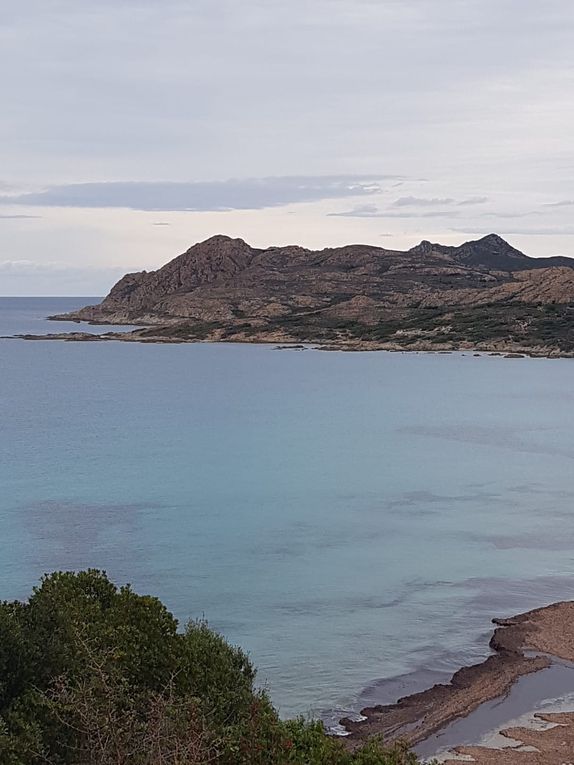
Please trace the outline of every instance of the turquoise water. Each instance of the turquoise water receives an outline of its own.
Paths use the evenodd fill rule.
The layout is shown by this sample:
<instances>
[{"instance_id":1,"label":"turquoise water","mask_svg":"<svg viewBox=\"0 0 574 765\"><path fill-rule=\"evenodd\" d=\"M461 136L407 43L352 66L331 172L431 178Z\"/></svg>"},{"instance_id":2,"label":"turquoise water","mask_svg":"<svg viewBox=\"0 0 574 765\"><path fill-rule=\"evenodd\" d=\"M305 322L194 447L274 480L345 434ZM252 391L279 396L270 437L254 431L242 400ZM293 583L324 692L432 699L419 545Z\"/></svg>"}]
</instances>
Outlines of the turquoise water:
<instances>
[{"instance_id":1,"label":"turquoise water","mask_svg":"<svg viewBox=\"0 0 574 765\"><path fill-rule=\"evenodd\" d=\"M94 566L106 569L114 579L160 596L180 619L204 616L233 642L243 645L259 668L259 676L284 714L356 709L366 702L384 701L486 655L491 616L506 615L574 595L574 361L448 355L282 351L262 346L31 342L0 340L0 567L3 598L24 597L43 571ZM30 323L51 332L55 325L40 321L47 313L72 308L72 300L1 301L0 335L29 330Z\"/></svg>"}]
</instances>

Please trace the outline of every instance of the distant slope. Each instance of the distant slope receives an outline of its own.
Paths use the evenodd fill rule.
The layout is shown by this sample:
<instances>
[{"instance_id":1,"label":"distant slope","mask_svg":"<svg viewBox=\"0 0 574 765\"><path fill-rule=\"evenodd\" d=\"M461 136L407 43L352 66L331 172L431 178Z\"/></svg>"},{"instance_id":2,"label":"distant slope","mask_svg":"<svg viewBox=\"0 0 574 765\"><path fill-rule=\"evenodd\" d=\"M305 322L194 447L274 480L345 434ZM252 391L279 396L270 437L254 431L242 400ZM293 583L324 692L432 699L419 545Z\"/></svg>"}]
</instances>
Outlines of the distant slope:
<instances>
[{"instance_id":1,"label":"distant slope","mask_svg":"<svg viewBox=\"0 0 574 765\"><path fill-rule=\"evenodd\" d=\"M456 262L466 266L484 269L502 271L512 271L559 266L574 268L574 259L562 256L543 258L533 258L525 255L496 234L490 234L478 240L467 242L458 247L446 246L425 241L408 251L414 253L424 250L437 252L449 256Z\"/></svg>"},{"instance_id":2,"label":"distant slope","mask_svg":"<svg viewBox=\"0 0 574 765\"><path fill-rule=\"evenodd\" d=\"M493 233L455 248L425 241L406 252L358 244L314 251L297 246L253 248L242 240L218 235L195 245L156 271L127 274L115 285L102 303L58 318L125 324L141 324L151 329L138 330L138 338L286 341L393 344L399 347L474 347L486 342L505 343L507 348L542 348L564 352L572 350L570 305L574 303L574 260L566 257L540 259L530 258Z\"/></svg>"}]
</instances>

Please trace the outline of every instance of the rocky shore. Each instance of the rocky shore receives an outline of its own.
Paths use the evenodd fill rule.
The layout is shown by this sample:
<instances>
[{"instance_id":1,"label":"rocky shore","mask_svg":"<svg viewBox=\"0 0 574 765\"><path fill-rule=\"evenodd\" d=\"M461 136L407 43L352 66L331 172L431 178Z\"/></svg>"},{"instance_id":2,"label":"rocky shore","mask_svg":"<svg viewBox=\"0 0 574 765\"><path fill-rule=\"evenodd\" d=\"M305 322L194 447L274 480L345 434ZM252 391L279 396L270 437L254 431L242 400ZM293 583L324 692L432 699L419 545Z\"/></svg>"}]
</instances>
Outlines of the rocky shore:
<instances>
[{"instance_id":1,"label":"rocky shore","mask_svg":"<svg viewBox=\"0 0 574 765\"><path fill-rule=\"evenodd\" d=\"M457 758L470 760L477 765L571 765L574 759L574 713L558 713L554 714L539 714L535 716L538 723L546 723L546 727L542 728L517 727L504 729L501 733L508 740L508 744L501 748L477 747L456 747L453 753Z\"/></svg>"},{"instance_id":2,"label":"rocky shore","mask_svg":"<svg viewBox=\"0 0 574 765\"><path fill-rule=\"evenodd\" d=\"M30 334L18 335L18 339L33 340L55 340L73 342L83 342L112 341L154 344L175 344L205 342L220 342L276 345L278 350L299 349L310 346L318 350L353 352L382 351L398 352L441 353L464 352L479 355L486 354L504 356L508 358L574 358L574 352L560 350L552 346L528 346L512 342L478 343L473 345L469 343L456 344L446 343L439 344L425 341L407 344L362 340L332 339L324 343L308 340L303 344L293 342L292 338L286 337L279 333L243 336L238 334L232 338L214 337L204 340L162 334L160 329L147 328L126 332L108 332L99 334L81 331L41 334Z\"/></svg>"},{"instance_id":3,"label":"rocky shore","mask_svg":"<svg viewBox=\"0 0 574 765\"><path fill-rule=\"evenodd\" d=\"M55 320L138 327L130 333L107 332L101 339L144 342L240 342L313 345L340 350L485 351L542 356L574 355L574 258L531 258L494 234L454 247L424 241L407 251L389 250L371 245L352 245L313 251L298 246L255 248L240 240L218 235L193 246L156 271L127 274L113 287L102 303L50 318ZM70 335L53 333L49 339L93 340L75 332Z\"/></svg>"},{"instance_id":4,"label":"rocky shore","mask_svg":"<svg viewBox=\"0 0 574 765\"><path fill-rule=\"evenodd\" d=\"M350 733L347 742L351 750L372 736L382 734L386 741L404 739L414 746L456 720L467 716L486 702L504 696L521 677L548 668L557 660L574 662L574 601L558 603L507 619L493 621L497 626L490 642L493 654L480 664L464 668L455 673L449 683L436 685L427 690L398 700L395 704L366 708L361 711L364 720L359 723L345 718L341 722ZM478 762L488 764L523 763L527 765L565 762L557 759L521 759L520 741L536 739L551 752L559 741L568 739L572 745L570 750L574 756L574 715L552 715L550 720L562 726L558 731L512 731L507 734L519 742L513 751L487 749L483 747L461 747L456 750L458 754L471 756Z\"/></svg>"}]
</instances>

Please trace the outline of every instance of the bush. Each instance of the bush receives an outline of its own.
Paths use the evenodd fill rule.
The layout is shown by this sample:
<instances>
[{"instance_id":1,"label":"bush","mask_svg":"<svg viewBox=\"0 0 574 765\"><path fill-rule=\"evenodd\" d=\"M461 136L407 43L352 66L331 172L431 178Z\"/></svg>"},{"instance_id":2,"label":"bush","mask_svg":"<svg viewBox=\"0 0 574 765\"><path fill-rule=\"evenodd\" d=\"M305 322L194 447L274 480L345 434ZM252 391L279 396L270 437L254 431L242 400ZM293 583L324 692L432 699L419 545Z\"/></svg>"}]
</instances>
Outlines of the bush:
<instances>
[{"instance_id":1,"label":"bush","mask_svg":"<svg viewBox=\"0 0 574 765\"><path fill-rule=\"evenodd\" d=\"M78 573L55 573L43 578L26 603L6 602L0 603L0 762L4 765L225 765L410 765L417 760L402 744L386 748L376 740L354 753L348 752L340 741L326 735L321 723L302 720L281 721L266 695L254 687L255 672L246 655L209 629L205 622L190 622L182 633L175 619L158 599L135 594L129 586L118 588L100 571L91 570Z\"/></svg>"}]
</instances>

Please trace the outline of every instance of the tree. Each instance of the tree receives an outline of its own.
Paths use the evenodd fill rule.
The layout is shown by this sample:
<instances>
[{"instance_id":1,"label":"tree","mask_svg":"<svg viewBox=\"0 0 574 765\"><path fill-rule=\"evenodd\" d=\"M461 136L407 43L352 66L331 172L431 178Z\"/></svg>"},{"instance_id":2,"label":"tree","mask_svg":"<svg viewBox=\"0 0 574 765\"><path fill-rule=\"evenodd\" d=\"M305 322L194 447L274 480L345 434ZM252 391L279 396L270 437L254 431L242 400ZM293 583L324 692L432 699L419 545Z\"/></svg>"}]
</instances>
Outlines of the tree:
<instances>
[{"instance_id":1,"label":"tree","mask_svg":"<svg viewBox=\"0 0 574 765\"><path fill-rule=\"evenodd\" d=\"M281 721L265 693L255 689L255 671L242 649L231 646L204 622L191 622L180 632L177 621L157 598L135 594L129 586L117 588L102 571L90 570L77 573L59 571L43 578L26 603L0 602L0 762L4 765L246 765L412 765L417 759L399 744L389 749L375 741L352 754L340 742L326 735L321 723L302 720Z\"/></svg>"}]
</instances>

